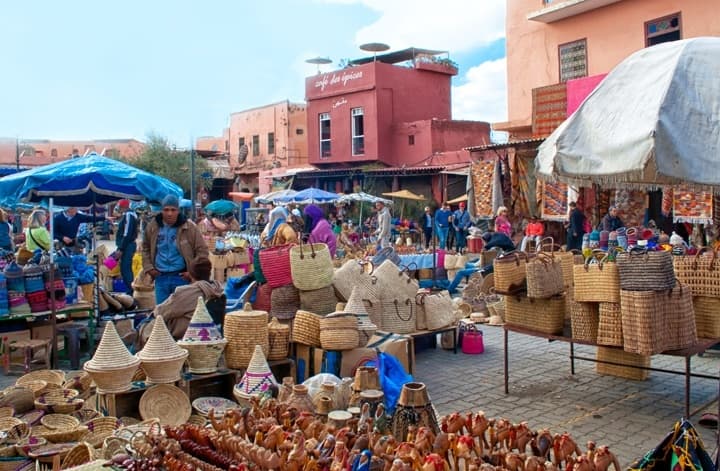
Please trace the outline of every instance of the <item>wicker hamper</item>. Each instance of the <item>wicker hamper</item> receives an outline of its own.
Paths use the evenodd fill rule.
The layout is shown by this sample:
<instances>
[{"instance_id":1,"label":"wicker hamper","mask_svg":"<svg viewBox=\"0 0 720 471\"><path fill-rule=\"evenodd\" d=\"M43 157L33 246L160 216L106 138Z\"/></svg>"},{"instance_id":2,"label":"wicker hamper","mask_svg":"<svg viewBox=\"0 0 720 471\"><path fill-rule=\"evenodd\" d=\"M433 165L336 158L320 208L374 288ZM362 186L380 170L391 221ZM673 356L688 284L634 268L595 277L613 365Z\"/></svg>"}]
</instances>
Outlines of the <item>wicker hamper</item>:
<instances>
[{"instance_id":1,"label":"wicker hamper","mask_svg":"<svg viewBox=\"0 0 720 471\"><path fill-rule=\"evenodd\" d=\"M546 299L533 299L525 297L511 296L505 296L505 322L514 325L549 334L562 334L563 330L566 308L566 301L565 296L561 295Z\"/></svg>"},{"instance_id":2,"label":"wicker hamper","mask_svg":"<svg viewBox=\"0 0 720 471\"><path fill-rule=\"evenodd\" d=\"M325 350L332 350L336 351L349 350L356 348L359 344L358 320L356 316L348 313L337 312L320 319L320 339L321 347Z\"/></svg>"},{"instance_id":3,"label":"wicker hamper","mask_svg":"<svg viewBox=\"0 0 720 471\"><path fill-rule=\"evenodd\" d=\"M695 315L695 321L697 337L704 338L720 338L720 298L709 297L705 296L696 296L692 298Z\"/></svg>"},{"instance_id":4,"label":"wicker hamper","mask_svg":"<svg viewBox=\"0 0 720 471\"><path fill-rule=\"evenodd\" d=\"M651 364L651 357L627 352L619 348L613 348L597 346L597 359L596 370L598 374L615 376L635 380L646 380L649 376L649 371L644 369L632 368L635 366L649 368ZM602 363L600 362L610 362L619 364Z\"/></svg>"},{"instance_id":5,"label":"wicker hamper","mask_svg":"<svg viewBox=\"0 0 720 471\"><path fill-rule=\"evenodd\" d=\"M568 305L571 318L572 339L588 341L593 343L597 341L599 321L599 303L583 303L571 300L568 300Z\"/></svg>"}]
</instances>

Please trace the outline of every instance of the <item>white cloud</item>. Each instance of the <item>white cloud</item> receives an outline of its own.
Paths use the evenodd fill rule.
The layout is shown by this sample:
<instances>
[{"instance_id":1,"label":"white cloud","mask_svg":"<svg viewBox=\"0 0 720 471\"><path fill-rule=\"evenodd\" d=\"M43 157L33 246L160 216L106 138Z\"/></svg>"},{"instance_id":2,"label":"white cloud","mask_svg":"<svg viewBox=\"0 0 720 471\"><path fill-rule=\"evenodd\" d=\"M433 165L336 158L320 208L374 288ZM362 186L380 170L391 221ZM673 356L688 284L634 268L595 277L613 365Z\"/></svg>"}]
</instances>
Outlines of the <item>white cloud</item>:
<instances>
[{"instance_id":1,"label":"white cloud","mask_svg":"<svg viewBox=\"0 0 720 471\"><path fill-rule=\"evenodd\" d=\"M452 113L453 119L464 120L478 120L491 122L507 121L506 58L496 60L484 62L469 69L466 75L466 83L452 88Z\"/></svg>"}]
</instances>

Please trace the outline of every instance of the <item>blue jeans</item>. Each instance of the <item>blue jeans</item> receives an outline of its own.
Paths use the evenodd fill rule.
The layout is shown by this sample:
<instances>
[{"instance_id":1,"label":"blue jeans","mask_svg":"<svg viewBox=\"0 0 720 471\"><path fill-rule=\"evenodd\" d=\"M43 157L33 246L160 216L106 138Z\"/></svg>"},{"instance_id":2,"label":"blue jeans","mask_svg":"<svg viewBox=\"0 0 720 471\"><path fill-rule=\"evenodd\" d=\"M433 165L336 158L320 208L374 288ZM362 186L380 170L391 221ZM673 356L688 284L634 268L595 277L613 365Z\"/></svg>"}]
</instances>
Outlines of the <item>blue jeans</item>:
<instances>
[{"instance_id":1,"label":"blue jeans","mask_svg":"<svg viewBox=\"0 0 720 471\"><path fill-rule=\"evenodd\" d=\"M156 304L160 304L166 300L175 290L178 286L184 286L190 284L178 274L166 275L160 274L155 279L155 286Z\"/></svg>"},{"instance_id":2,"label":"blue jeans","mask_svg":"<svg viewBox=\"0 0 720 471\"><path fill-rule=\"evenodd\" d=\"M449 229L449 227L444 227L436 226L436 231L438 236L439 242L438 242L440 250L441 249L447 249L447 240Z\"/></svg>"},{"instance_id":3,"label":"blue jeans","mask_svg":"<svg viewBox=\"0 0 720 471\"><path fill-rule=\"evenodd\" d=\"M126 293L132 295L133 292L132 283L134 278L132 268L132 260L136 250L136 242L131 242L123 252L120 261L120 270L122 278L126 286Z\"/></svg>"},{"instance_id":4,"label":"blue jeans","mask_svg":"<svg viewBox=\"0 0 720 471\"><path fill-rule=\"evenodd\" d=\"M466 248L466 238L465 231L464 229L460 229L455 231L456 237L456 242L457 250L459 251L465 248Z\"/></svg>"},{"instance_id":5,"label":"blue jeans","mask_svg":"<svg viewBox=\"0 0 720 471\"><path fill-rule=\"evenodd\" d=\"M487 265L481 268L472 263L468 263L465 265L465 269L458 270L455 277L452 281L447 289L451 294L455 292L460 282L465 278L469 278L473 274L481 271L486 275L493 272L493 265Z\"/></svg>"}]
</instances>

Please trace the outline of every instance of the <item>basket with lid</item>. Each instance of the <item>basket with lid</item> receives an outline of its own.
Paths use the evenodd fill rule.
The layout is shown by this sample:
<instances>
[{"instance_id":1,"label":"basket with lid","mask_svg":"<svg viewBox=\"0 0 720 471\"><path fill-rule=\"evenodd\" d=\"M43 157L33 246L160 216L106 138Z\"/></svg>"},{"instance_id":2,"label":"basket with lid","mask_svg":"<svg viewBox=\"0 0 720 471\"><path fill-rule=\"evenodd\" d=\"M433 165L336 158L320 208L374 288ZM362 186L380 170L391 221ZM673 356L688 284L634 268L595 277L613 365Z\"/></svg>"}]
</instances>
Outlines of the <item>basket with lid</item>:
<instances>
[{"instance_id":1,"label":"basket with lid","mask_svg":"<svg viewBox=\"0 0 720 471\"><path fill-rule=\"evenodd\" d=\"M260 345L255 345L253 354L245 372L238 384L235 385L233 392L235 397L241 405L248 405L250 398L256 396L265 391L272 385L277 386L277 382L268 364L262 349Z\"/></svg>"},{"instance_id":2,"label":"basket with lid","mask_svg":"<svg viewBox=\"0 0 720 471\"><path fill-rule=\"evenodd\" d=\"M290 330L289 325L281 323L277 318L273 317L268 325L269 350L268 357L269 360L278 360L286 358L289 352Z\"/></svg>"},{"instance_id":3,"label":"basket with lid","mask_svg":"<svg viewBox=\"0 0 720 471\"><path fill-rule=\"evenodd\" d=\"M260 345L264 353L269 352L268 329L268 315L267 311L254 310L250 304L246 303L243 310L234 311L227 314L225 318L224 333L228 343L225 353L225 360L228 367L234 369L244 369L248 366L256 345Z\"/></svg>"},{"instance_id":4,"label":"basket with lid","mask_svg":"<svg viewBox=\"0 0 720 471\"><path fill-rule=\"evenodd\" d=\"M358 321L354 314L339 312L335 312L319 320L320 322L320 337L321 347L326 350L333 350L338 351L347 350L351 350L357 347L359 342Z\"/></svg>"},{"instance_id":5,"label":"basket with lid","mask_svg":"<svg viewBox=\"0 0 720 471\"><path fill-rule=\"evenodd\" d=\"M120 338L113 323L109 322L105 328L99 345L92 359L85 364L83 369L91 375L96 384L99 393L115 393L130 390L132 378L140 364L140 359L130 353Z\"/></svg>"},{"instance_id":6,"label":"basket with lid","mask_svg":"<svg viewBox=\"0 0 720 471\"><path fill-rule=\"evenodd\" d=\"M227 340L223 338L220 332L209 313L202 297L198 297L196 308L183 338L177 344L188 352L188 356L189 372L198 374L211 373L217 371L218 362L227 344Z\"/></svg>"},{"instance_id":7,"label":"basket with lid","mask_svg":"<svg viewBox=\"0 0 720 471\"><path fill-rule=\"evenodd\" d=\"M151 383L172 383L180 379L181 370L186 358L188 357L188 351L180 348L171 335L162 317L157 316L154 321L153 329L145 346L136 356L142 361L141 365L146 374L147 381Z\"/></svg>"}]
</instances>

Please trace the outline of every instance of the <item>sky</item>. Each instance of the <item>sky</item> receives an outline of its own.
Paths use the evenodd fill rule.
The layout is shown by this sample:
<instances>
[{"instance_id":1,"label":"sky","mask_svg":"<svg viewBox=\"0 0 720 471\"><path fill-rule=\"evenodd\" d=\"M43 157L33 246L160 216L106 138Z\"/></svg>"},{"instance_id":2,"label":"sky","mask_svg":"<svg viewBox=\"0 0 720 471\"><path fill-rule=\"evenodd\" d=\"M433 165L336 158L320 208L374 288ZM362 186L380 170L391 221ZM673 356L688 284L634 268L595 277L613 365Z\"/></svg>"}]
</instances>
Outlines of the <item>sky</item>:
<instances>
[{"instance_id":1,"label":"sky","mask_svg":"<svg viewBox=\"0 0 720 471\"><path fill-rule=\"evenodd\" d=\"M334 62L320 67L322 73L338 69L341 60L356 59L370 55L357 47L370 41L389 44L390 52L412 46L447 51L460 68L452 87L453 118L494 122L507 120L505 48L505 0L258 0L125 0L117 2L90 0L28 0L4 3L0 23L0 58L4 61L0 78L0 138L77 140L132 137L143 141L150 133L165 137L177 147L189 147L199 136L220 136L232 113L281 101L304 102L304 79L317 73L317 66L304 62L312 57L328 57Z\"/></svg>"}]
</instances>

